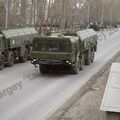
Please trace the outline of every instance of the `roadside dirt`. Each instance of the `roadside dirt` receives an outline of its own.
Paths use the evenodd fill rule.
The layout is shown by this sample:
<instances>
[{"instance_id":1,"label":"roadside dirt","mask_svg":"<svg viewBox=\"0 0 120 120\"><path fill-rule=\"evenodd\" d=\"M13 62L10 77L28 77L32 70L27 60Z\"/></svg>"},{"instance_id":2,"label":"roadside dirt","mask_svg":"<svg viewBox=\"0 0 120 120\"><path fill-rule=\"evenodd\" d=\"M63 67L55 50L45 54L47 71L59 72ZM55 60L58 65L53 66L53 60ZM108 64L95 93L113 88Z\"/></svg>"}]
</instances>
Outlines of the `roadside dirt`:
<instances>
[{"instance_id":1,"label":"roadside dirt","mask_svg":"<svg viewBox=\"0 0 120 120\"><path fill-rule=\"evenodd\" d=\"M79 94L82 94L78 92L75 96L73 96L72 100L68 101L64 106L64 107L59 110L51 117L47 120L105 120L106 118L106 113L102 111L100 111L100 108L104 92L108 78L110 69L110 65L113 61L117 63L120 63L120 56L116 58L113 58L116 60L111 60L108 67L105 68L107 69L102 70L102 72L100 73L96 79L90 81L92 82L87 84L83 87L87 90L84 91L83 89L82 95ZM71 103L71 104L68 103L72 102ZM70 105L67 105L68 104Z\"/></svg>"},{"instance_id":2,"label":"roadside dirt","mask_svg":"<svg viewBox=\"0 0 120 120\"><path fill-rule=\"evenodd\" d=\"M71 106L58 120L105 120L105 112L100 111L100 107L101 103L105 88L106 85L109 72L109 68L102 76L97 79L96 80L96 81L86 93L80 98L76 101L76 103Z\"/></svg>"}]
</instances>

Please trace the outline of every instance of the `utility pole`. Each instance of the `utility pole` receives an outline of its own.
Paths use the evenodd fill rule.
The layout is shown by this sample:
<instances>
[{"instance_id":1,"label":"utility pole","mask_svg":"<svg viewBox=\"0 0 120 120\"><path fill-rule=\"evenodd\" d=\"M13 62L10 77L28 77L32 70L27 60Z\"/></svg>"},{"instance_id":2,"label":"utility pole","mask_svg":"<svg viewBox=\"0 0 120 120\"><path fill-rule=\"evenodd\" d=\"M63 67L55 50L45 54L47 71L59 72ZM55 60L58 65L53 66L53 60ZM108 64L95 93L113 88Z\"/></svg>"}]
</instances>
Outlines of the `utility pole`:
<instances>
[{"instance_id":1,"label":"utility pole","mask_svg":"<svg viewBox=\"0 0 120 120\"><path fill-rule=\"evenodd\" d=\"M104 17L104 0L102 0L102 14L101 19L103 23Z\"/></svg>"},{"instance_id":2,"label":"utility pole","mask_svg":"<svg viewBox=\"0 0 120 120\"><path fill-rule=\"evenodd\" d=\"M8 28L8 0L6 0L6 28Z\"/></svg>"},{"instance_id":3,"label":"utility pole","mask_svg":"<svg viewBox=\"0 0 120 120\"><path fill-rule=\"evenodd\" d=\"M66 22L65 24L66 20L66 15L65 17L66 11L65 4L65 0L61 1L63 2L62 5L63 3L62 9L63 7L63 18L64 22L63 20L64 25L64 29L66 29Z\"/></svg>"},{"instance_id":4,"label":"utility pole","mask_svg":"<svg viewBox=\"0 0 120 120\"><path fill-rule=\"evenodd\" d=\"M88 13L87 22L89 25L90 19L90 0L88 0Z\"/></svg>"},{"instance_id":5,"label":"utility pole","mask_svg":"<svg viewBox=\"0 0 120 120\"><path fill-rule=\"evenodd\" d=\"M110 19L110 26L112 26L113 16L113 0L111 0L111 6Z\"/></svg>"},{"instance_id":6,"label":"utility pole","mask_svg":"<svg viewBox=\"0 0 120 120\"><path fill-rule=\"evenodd\" d=\"M65 17L65 0L63 0L63 14Z\"/></svg>"}]
</instances>

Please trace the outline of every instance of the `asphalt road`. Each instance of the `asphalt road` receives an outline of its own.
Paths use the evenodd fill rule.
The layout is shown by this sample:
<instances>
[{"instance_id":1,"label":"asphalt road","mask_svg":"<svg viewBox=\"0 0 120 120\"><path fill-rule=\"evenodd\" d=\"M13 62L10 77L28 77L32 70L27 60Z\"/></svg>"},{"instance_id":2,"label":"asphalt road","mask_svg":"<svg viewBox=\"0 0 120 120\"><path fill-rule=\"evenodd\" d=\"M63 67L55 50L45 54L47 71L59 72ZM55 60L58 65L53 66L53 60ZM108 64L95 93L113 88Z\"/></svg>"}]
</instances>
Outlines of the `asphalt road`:
<instances>
[{"instance_id":1,"label":"asphalt road","mask_svg":"<svg viewBox=\"0 0 120 120\"><path fill-rule=\"evenodd\" d=\"M90 66L85 66L84 70L77 75L73 75L64 73L54 73L43 75L40 74L38 68L34 68L34 66L30 64L30 62L25 63L21 64L16 64L12 67L8 68L3 69L5 70L0 71L0 120L46 120L48 116L58 108L82 86L96 73L106 64L109 59L119 51L120 51L120 30L117 30L119 31L109 34L109 32L99 33L98 50L96 53L95 60Z\"/></svg>"}]
</instances>

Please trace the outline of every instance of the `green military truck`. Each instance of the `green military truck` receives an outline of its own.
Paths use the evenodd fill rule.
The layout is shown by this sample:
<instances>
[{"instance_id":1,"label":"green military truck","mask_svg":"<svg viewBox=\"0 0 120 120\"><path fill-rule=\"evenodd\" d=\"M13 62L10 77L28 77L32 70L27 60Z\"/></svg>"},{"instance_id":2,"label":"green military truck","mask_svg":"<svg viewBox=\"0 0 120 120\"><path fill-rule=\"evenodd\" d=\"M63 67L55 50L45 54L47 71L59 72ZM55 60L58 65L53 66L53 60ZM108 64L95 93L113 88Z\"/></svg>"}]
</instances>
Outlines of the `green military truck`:
<instances>
[{"instance_id":1,"label":"green military truck","mask_svg":"<svg viewBox=\"0 0 120 120\"><path fill-rule=\"evenodd\" d=\"M26 62L28 58L31 54L32 48L32 42L35 35L37 35L37 31L33 28L22 28L20 29L12 29L4 30L0 30L0 70L2 70L6 64L6 66L12 66L14 63L16 59L18 59L22 62Z\"/></svg>"},{"instance_id":2,"label":"green military truck","mask_svg":"<svg viewBox=\"0 0 120 120\"><path fill-rule=\"evenodd\" d=\"M84 60L86 65L89 65L92 61L93 63L94 57L94 55L97 50L97 36L96 32L92 29L89 29L85 30L80 30L82 31L74 30L68 30L65 32L63 32L63 35L66 36L75 36L79 38L79 41L81 41L82 47L81 45L82 50L81 48L82 53L84 56Z\"/></svg>"},{"instance_id":3,"label":"green military truck","mask_svg":"<svg viewBox=\"0 0 120 120\"><path fill-rule=\"evenodd\" d=\"M32 61L31 61L35 66L38 64L39 64L39 68L41 73L45 73L49 71L52 67L56 66L60 67L61 66L66 67L64 68L70 67L72 68L71 71L76 74L80 71L78 70L82 70L84 66L84 64L86 64L88 65L94 61L94 56L95 52L97 49L97 36L95 32L93 30L89 29L90 30L77 31L77 33L64 36L58 37L51 37L45 36L47 37L41 37L39 36L34 38L33 42Z\"/></svg>"}]
</instances>

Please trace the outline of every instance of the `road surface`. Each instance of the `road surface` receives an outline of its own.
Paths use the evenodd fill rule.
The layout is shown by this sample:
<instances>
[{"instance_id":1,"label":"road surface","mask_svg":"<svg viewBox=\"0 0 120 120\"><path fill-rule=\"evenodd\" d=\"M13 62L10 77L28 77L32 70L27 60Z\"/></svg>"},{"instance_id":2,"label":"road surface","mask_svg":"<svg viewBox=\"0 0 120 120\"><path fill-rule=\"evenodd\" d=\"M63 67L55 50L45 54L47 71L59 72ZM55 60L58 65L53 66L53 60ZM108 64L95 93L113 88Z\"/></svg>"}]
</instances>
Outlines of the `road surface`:
<instances>
[{"instance_id":1,"label":"road surface","mask_svg":"<svg viewBox=\"0 0 120 120\"><path fill-rule=\"evenodd\" d=\"M48 116L58 108L70 97L96 73L106 64L109 59L119 51L120 51L120 30L109 35L109 32L99 33L98 50L96 53L95 60L90 66L85 66L84 70L78 74L76 75L67 74L61 73L56 73L48 74L44 75L40 74L38 68L34 68L34 66L29 62L21 64L16 64L12 67L8 68L3 69L5 70L0 71L0 120L46 120L47 116Z\"/></svg>"}]
</instances>

